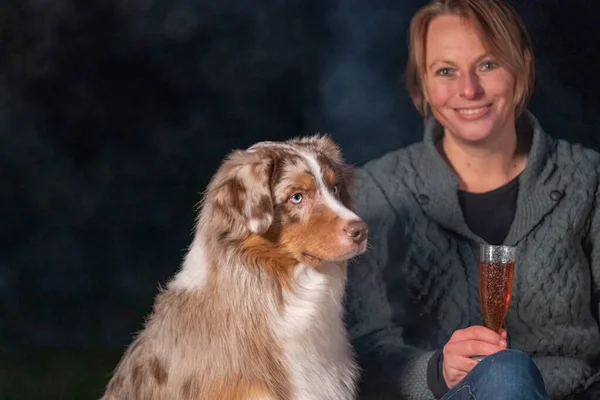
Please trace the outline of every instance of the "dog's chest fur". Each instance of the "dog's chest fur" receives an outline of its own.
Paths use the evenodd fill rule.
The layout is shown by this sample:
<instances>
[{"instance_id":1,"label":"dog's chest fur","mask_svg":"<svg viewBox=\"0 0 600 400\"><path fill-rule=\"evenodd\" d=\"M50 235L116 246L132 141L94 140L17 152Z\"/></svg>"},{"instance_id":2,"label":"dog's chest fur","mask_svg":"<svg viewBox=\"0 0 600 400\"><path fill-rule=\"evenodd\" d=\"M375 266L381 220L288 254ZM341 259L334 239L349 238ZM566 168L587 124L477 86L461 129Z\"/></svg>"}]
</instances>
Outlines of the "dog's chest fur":
<instances>
[{"instance_id":1,"label":"dog's chest fur","mask_svg":"<svg viewBox=\"0 0 600 400\"><path fill-rule=\"evenodd\" d=\"M279 340L283 351L285 363L292 387L292 398L299 400L322 399L349 399L353 398L355 380L357 372L342 319L342 303L345 280L345 268L335 264L328 264L320 268L318 273L314 268L299 265L295 271L292 289L284 291L284 312L273 319L273 332Z\"/></svg>"}]
</instances>

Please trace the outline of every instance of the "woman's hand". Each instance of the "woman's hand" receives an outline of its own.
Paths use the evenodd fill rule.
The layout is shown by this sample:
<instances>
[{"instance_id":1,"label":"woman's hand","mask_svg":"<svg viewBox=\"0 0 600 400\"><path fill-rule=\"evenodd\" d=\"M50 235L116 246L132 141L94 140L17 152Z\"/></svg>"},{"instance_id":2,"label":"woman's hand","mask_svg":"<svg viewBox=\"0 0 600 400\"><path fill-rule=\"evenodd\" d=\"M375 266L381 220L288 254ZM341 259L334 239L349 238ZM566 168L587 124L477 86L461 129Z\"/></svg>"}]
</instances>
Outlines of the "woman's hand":
<instances>
[{"instance_id":1,"label":"woman's hand","mask_svg":"<svg viewBox=\"0 0 600 400\"><path fill-rule=\"evenodd\" d=\"M471 370L479 362L470 357L479 356L487 356L502 350L506 349L507 345L506 339L507 335L506 331L502 329L499 334L483 326L472 326L467 328L455 331L443 349L443 363L442 372L448 388L452 388L471 371Z\"/></svg>"}]
</instances>

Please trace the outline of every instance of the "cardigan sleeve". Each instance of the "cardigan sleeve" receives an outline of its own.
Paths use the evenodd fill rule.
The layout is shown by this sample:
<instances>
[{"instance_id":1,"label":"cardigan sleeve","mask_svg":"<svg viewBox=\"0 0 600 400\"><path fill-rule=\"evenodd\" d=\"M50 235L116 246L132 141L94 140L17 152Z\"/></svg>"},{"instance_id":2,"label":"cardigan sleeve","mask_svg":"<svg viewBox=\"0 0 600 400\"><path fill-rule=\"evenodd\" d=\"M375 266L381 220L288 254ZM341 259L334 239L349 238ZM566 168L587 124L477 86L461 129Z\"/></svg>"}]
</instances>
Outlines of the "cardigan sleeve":
<instances>
[{"instance_id":1,"label":"cardigan sleeve","mask_svg":"<svg viewBox=\"0 0 600 400\"><path fill-rule=\"evenodd\" d=\"M549 396L553 399L565 398L572 393L587 389L593 384L600 385L600 358L591 361L588 367L571 357L555 356L533 356L533 360L540 370L543 376ZM595 196L589 219L589 228L582 243L590 260L591 294L591 307L597 321L600 321L600 209L600 185L595 189ZM581 387L573 387L575 381L574 376L592 375ZM597 176L600 176L600 171L598 167ZM595 368L591 372L588 368ZM586 368L585 372L581 368Z\"/></svg>"},{"instance_id":2,"label":"cardigan sleeve","mask_svg":"<svg viewBox=\"0 0 600 400\"><path fill-rule=\"evenodd\" d=\"M392 306L387 296L388 290L398 282L387 282L383 276L383 270L387 265L390 246L401 245L401 239L395 214L378 184L368 171L356 170L356 181L355 203L357 212L369 225L369 250L364 254L350 263L348 267L348 281L345 301L346 311L346 322L354 349L362 372L359 389L360 399L393 399L404 398L429 400L435 398L427 383L427 369L428 363L434 352L421 350L407 344L403 340L402 318L409 316L405 305L394 303L393 307L394 321L392 321Z\"/></svg>"},{"instance_id":3,"label":"cardigan sleeve","mask_svg":"<svg viewBox=\"0 0 600 400\"><path fill-rule=\"evenodd\" d=\"M591 277L592 297L592 308L595 312L598 323L600 324L600 208L600 181L595 194L594 207L592 211L592 216L590 225L589 238ZM586 388L593 384L600 385L600 357L595 361L596 373L586 382ZM596 176L600 177L600 166L596 168Z\"/></svg>"}]
</instances>

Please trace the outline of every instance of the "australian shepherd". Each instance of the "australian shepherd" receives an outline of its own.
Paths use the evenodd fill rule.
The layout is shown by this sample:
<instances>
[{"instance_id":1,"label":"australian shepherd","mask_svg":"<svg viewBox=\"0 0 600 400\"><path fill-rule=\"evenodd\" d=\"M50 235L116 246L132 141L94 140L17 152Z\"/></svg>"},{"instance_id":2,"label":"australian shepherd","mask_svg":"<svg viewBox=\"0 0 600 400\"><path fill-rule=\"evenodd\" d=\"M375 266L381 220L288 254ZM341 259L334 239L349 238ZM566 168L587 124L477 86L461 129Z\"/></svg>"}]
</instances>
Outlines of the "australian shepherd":
<instances>
[{"instance_id":1,"label":"australian shepherd","mask_svg":"<svg viewBox=\"0 0 600 400\"><path fill-rule=\"evenodd\" d=\"M328 136L317 135L281 142L260 142L245 150L234 150L225 160L210 181L200 203L194 238L178 272L156 297L152 312L116 367L102 400L250 400L344 400L354 398L358 371L342 318L347 260L364 252L367 246L368 226L353 212L349 187L352 177L350 167L343 161L341 151Z\"/></svg>"}]
</instances>

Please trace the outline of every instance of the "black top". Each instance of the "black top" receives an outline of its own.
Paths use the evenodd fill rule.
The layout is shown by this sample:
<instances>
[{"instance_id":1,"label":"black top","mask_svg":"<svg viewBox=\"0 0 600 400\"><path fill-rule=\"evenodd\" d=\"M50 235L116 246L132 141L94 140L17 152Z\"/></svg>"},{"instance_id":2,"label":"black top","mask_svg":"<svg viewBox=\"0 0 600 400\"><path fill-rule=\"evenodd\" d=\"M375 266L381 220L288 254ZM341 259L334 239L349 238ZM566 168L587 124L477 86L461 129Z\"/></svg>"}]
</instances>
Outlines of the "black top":
<instances>
[{"instance_id":1,"label":"black top","mask_svg":"<svg viewBox=\"0 0 600 400\"><path fill-rule=\"evenodd\" d=\"M459 203L466 223L470 230L486 242L495 245L502 244L508 233L515 215L518 190L518 177L500 187L486 193L475 193L459 190L458 195ZM442 352L440 348L430 359L427 372L427 379L429 388L437 398L441 397L449 390L442 374Z\"/></svg>"},{"instance_id":2,"label":"black top","mask_svg":"<svg viewBox=\"0 0 600 400\"><path fill-rule=\"evenodd\" d=\"M474 193L463 191L458 192L459 203L466 223L470 230L489 244L496 245L502 244L508 233L513 221L515 215L518 189L518 176L506 184L494 190L483 193Z\"/></svg>"}]
</instances>

